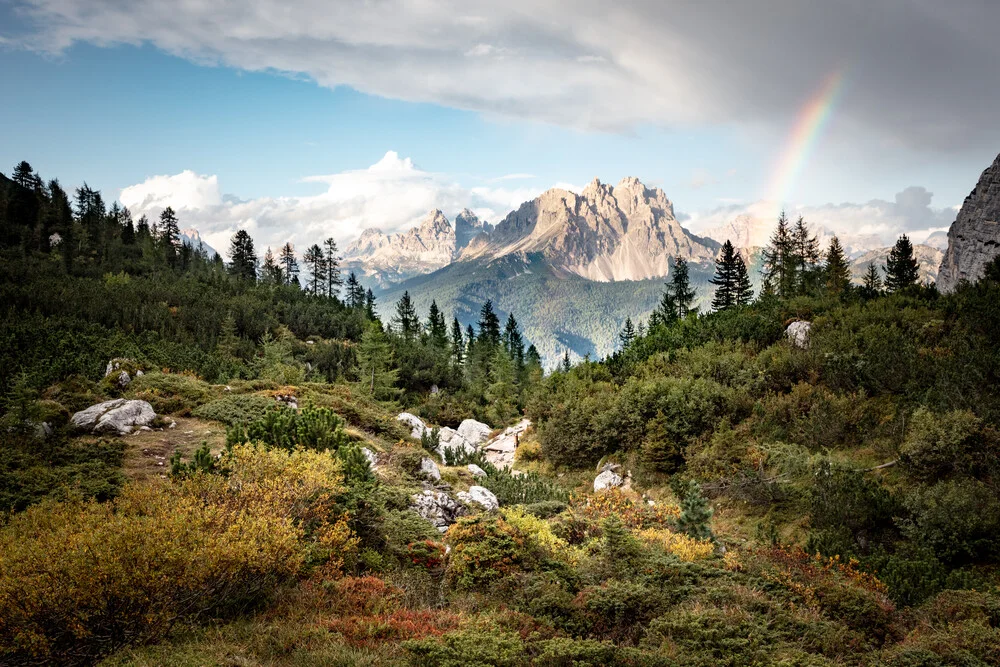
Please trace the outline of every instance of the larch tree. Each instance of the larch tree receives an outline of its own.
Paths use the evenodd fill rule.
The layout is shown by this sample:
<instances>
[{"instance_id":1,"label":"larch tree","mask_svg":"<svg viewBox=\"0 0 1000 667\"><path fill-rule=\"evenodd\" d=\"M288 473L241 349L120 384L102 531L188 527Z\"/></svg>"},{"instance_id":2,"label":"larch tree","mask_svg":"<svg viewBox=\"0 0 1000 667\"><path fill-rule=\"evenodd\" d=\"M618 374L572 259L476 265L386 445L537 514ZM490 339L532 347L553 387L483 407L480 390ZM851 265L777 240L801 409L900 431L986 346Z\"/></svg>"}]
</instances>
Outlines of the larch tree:
<instances>
[{"instance_id":1,"label":"larch tree","mask_svg":"<svg viewBox=\"0 0 1000 667\"><path fill-rule=\"evenodd\" d=\"M325 257L323 249L317 244L313 244L303 253L303 261L306 266L310 276L307 285L307 290L311 292L315 295L319 295L323 293L326 276Z\"/></svg>"},{"instance_id":2,"label":"larch tree","mask_svg":"<svg viewBox=\"0 0 1000 667\"><path fill-rule=\"evenodd\" d=\"M299 269L293 246L290 242L286 242L280 251L279 260L279 264L281 267L284 283L288 285L299 285L298 279Z\"/></svg>"}]
</instances>

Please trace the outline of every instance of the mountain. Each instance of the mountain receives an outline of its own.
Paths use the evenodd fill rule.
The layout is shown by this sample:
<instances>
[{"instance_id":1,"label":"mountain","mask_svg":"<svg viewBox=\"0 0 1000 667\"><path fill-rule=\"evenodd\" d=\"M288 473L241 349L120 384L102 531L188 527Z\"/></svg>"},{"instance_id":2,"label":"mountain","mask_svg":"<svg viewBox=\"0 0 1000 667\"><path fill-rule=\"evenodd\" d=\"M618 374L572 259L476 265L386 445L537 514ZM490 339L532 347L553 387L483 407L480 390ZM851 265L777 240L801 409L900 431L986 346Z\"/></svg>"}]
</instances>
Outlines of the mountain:
<instances>
[{"instance_id":1,"label":"mountain","mask_svg":"<svg viewBox=\"0 0 1000 667\"><path fill-rule=\"evenodd\" d=\"M193 228L180 230L180 238L182 243L191 247L195 250L203 250L210 259L219 254L216 250L203 241L198 230Z\"/></svg>"},{"instance_id":2,"label":"mountain","mask_svg":"<svg viewBox=\"0 0 1000 667\"><path fill-rule=\"evenodd\" d=\"M924 244L915 244L914 249L914 255L919 265L919 281L924 282L936 282L938 277L938 268L944 254L940 249ZM851 259L850 264L852 278L856 283L861 283L870 263L874 263L881 272L892 247L885 247L869 251Z\"/></svg>"},{"instance_id":3,"label":"mountain","mask_svg":"<svg viewBox=\"0 0 1000 667\"><path fill-rule=\"evenodd\" d=\"M948 244L948 236L946 231L938 231L929 235L923 242L923 244L936 248L943 251L947 250Z\"/></svg>"},{"instance_id":4,"label":"mountain","mask_svg":"<svg viewBox=\"0 0 1000 667\"><path fill-rule=\"evenodd\" d=\"M754 217L747 214L740 214L722 225L704 230L703 235L720 243L730 240L737 249L756 249L766 246L776 226L776 220ZM849 256L857 256L870 251L880 249L884 244L878 236L873 234L861 234L837 233L826 227L810 224L808 226L819 242L822 249L826 249L831 239L836 235Z\"/></svg>"},{"instance_id":5,"label":"mountain","mask_svg":"<svg viewBox=\"0 0 1000 667\"><path fill-rule=\"evenodd\" d=\"M962 280L975 280L981 277L984 266L1000 252L1000 182L1000 154L990 166L984 170L977 184L965 200L948 233L948 247L941 262L937 284L942 292L952 291Z\"/></svg>"},{"instance_id":6,"label":"mountain","mask_svg":"<svg viewBox=\"0 0 1000 667\"><path fill-rule=\"evenodd\" d=\"M649 189L636 178L628 177L613 187L595 179L579 195L562 189L551 189L523 204L500 222L493 231L477 236L459 256L459 261L491 260L511 255L540 255L549 267L558 274L576 276L597 281L643 280L666 276L669 271L669 260L678 255L696 263L712 262L719 247L716 241L695 236L682 227L674 215L673 206L660 188Z\"/></svg>"}]
</instances>

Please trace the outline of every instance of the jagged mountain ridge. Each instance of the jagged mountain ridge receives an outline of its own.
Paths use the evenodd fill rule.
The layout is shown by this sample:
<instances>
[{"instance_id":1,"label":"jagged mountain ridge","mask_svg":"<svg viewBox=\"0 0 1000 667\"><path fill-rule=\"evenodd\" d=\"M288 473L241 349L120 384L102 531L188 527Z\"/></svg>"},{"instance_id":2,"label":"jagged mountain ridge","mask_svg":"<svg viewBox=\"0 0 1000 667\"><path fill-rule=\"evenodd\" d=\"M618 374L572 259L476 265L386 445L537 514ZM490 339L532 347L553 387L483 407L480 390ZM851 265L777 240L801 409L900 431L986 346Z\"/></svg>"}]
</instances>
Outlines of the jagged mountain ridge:
<instances>
[{"instance_id":1,"label":"jagged mountain ridge","mask_svg":"<svg viewBox=\"0 0 1000 667\"><path fill-rule=\"evenodd\" d=\"M1000 154L992 164L983 171L978 182L966 199L948 232L948 246L940 265L937 284L942 293L954 290L962 280L974 281L981 277L985 265L1000 253Z\"/></svg>"},{"instance_id":2,"label":"jagged mountain ridge","mask_svg":"<svg viewBox=\"0 0 1000 667\"><path fill-rule=\"evenodd\" d=\"M935 283L938 277L938 268L944 254L940 249L924 244L914 244L914 256L919 265L919 282L926 282ZM852 258L850 262L850 268L853 282L862 283L869 264L874 263L884 277L884 267L892 247L886 247L872 250Z\"/></svg>"}]
</instances>

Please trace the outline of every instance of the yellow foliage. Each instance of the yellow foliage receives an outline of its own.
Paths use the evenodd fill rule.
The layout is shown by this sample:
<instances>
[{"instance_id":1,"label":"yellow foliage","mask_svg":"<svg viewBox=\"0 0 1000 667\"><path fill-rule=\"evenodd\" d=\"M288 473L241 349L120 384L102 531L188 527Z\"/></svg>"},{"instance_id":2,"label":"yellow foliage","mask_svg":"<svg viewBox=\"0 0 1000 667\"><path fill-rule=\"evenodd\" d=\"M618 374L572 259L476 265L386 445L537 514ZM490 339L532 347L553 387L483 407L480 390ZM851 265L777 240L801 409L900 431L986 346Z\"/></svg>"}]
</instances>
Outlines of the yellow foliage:
<instances>
[{"instance_id":1,"label":"yellow foliage","mask_svg":"<svg viewBox=\"0 0 1000 667\"><path fill-rule=\"evenodd\" d=\"M714 551L714 544L709 540L697 540L681 533L676 533L666 529L644 529L636 532L637 537L649 544L658 546L682 560L688 562L705 559L711 557Z\"/></svg>"},{"instance_id":2,"label":"yellow foliage","mask_svg":"<svg viewBox=\"0 0 1000 667\"><path fill-rule=\"evenodd\" d=\"M331 513L333 497L342 480L337 462L329 453L269 451L247 445L234 448L222 461L230 476L200 474L172 485L129 485L113 503L75 502L41 504L15 517L0 533L0 663L72 659L90 662L122 646L162 635L178 619L253 604L280 582L299 573L306 562L329 556L328 566L334 574L355 543L343 518Z\"/></svg>"},{"instance_id":3,"label":"yellow foliage","mask_svg":"<svg viewBox=\"0 0 1000 667\"><path fill-rule=\"evenodd\" d=\"M508 524L514 528L536 546L553 556L566 556L569 552L569 543L554 534L548 522L524 511L522 507L508 507L501 510L502 515Z\"/></svg>"},{"instance_id":4,"label":"yellow foliage","mask_svg":"<svg viewBox=\"0 0 1000 667\"><path fill-rule=\"evenodd\" d=\"M542 451L541 444L535 440L529 440L520 443L515 452L515 461L519 463L537 461L542 460Z\"/></svg>"}]
</instances>

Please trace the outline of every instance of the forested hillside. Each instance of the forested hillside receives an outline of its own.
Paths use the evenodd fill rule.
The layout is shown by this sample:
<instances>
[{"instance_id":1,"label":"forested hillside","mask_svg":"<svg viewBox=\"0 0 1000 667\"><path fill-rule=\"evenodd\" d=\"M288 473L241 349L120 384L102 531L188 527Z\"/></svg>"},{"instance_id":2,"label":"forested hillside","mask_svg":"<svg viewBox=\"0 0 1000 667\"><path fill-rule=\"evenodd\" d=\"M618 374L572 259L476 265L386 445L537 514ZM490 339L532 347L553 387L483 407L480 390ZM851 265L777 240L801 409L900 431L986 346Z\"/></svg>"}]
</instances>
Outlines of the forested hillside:
<instances>
[{"instance_id":1,"label":"forested hillside","mask_svg":"<svg viewBox=\"0 0 1000 667\"><path fill-rule=\"evenodd\" d=\"M983 279L944 296L920 282L913 247L905 236L858 287L838 241L820 249L805 225L780 220L755 272L729 243L722 247L709 288L677 257L668 283L635 283L635 314L620 325L616 351L545 372L525 320L600 318L610 293L566 291L566 304L543 303L507 273L443 302L427 301L416 282L385 305L339 269L336 239L260 252L246 232L234 234L226 259L211 260L178 240L178 217L169 207L158 220L139 219L84 185L71 195L21 162L0 184L0 383L0 665L274 665L1000 665L1000 258L988 265Z\"/></svg>"}]
</instances>

